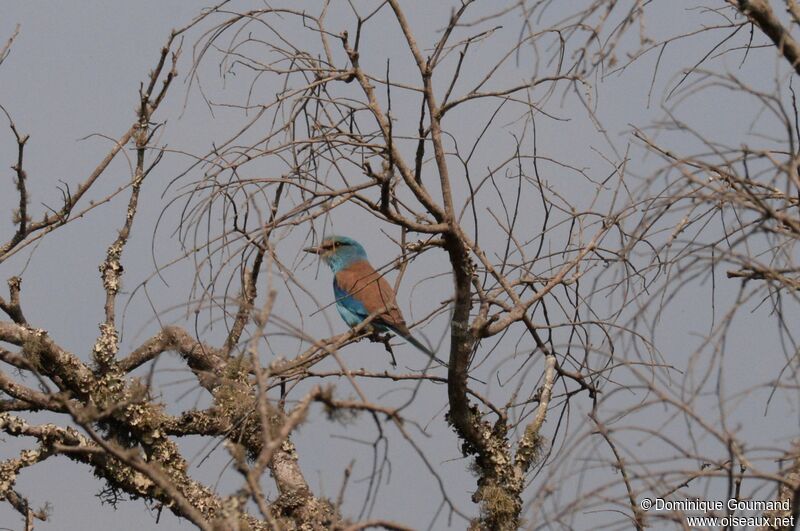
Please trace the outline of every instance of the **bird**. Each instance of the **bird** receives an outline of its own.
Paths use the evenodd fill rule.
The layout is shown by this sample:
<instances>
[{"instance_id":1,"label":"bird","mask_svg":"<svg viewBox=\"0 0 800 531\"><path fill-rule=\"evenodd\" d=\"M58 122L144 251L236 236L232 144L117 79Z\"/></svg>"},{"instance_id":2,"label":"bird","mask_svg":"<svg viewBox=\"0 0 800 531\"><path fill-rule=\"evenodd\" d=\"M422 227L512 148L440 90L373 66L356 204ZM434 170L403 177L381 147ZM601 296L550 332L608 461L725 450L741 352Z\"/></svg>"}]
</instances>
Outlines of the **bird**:
<instances>
[{"instance_id":1,"label":"bird","mask_svg":"<svg viewBox=\"0 0 800 531\"><path fill-rule=\"evenodd\" d=\"M357 326L369 317L374 315L371 325L379 331L395 333L440 364L446 366L444 362L438 359L432 351L413 337L397 304L394 291L384 277L369 263L365 249L360 243L350 237L333 235L325 238L319 246L302 249L308 253L317 254L330 268L333 273L333 288L338 312L347 325L352 328Z\"/></svg>"}]
</instances>

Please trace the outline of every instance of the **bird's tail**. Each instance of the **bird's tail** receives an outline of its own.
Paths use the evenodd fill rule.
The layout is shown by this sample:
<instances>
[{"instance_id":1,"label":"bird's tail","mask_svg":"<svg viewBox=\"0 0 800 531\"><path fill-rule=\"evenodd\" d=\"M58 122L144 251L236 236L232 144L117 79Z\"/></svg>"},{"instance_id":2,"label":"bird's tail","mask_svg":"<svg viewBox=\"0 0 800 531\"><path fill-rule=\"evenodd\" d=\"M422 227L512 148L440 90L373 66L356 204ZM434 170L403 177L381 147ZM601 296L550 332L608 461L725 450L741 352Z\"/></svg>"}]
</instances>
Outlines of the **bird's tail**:
<instances>
[{"instance_id":1,"label":"bird's tail","mask_svg":"<svg viewBox=\"0 0 800 531\"><path fill-rule=\"evenodd\" d=\"M390 327L394 332L405 339L419 350L429 356L430 358L443 367L447 368L448 364L436 356L433 351L424 345L418 340L411 335L410 331L407 330L403 331L398 330L394 327ZM467 378L482 384L487 383L479 379L468 375Z\"/></svg>"},{"instance_id":2,"label":"bird's tail","mask_svg":"<svg viewBox=\"0 0 800 531\"><path fill-rule=\"evenodd\" d=\"M424 345L418 340L412 336L410 332L405 332L392 328L393 331L402 337L414 346L419 350L427 355L436 362L440 365L444 367L448 367L447 363L442 360L436 356L434 352Z\"/></svg>"}]
</instances>

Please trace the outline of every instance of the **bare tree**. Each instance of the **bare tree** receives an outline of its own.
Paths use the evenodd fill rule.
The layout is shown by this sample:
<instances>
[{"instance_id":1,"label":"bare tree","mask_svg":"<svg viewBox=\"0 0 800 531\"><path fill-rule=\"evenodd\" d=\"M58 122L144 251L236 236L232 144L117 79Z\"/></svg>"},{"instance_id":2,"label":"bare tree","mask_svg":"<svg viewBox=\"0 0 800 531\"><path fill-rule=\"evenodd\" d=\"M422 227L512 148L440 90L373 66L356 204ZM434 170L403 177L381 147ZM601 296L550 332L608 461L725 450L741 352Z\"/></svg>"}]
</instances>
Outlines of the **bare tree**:
<instances>
[{"instance_id":1,"label":"bare tree","mask_svg":"<svg viewBox=\"0 0 800 531\"><path fill-rule=\"evenodd\" d=\"M792 323L797 314L796 241L798 116L793 80L798 71L796 31L800 14L795 2L731 1L724 5L699 6L695 27L657 39L645 38L620 61L623 44L610 52L605 77L613 77L645 63L653 71L646 101L661 87L663 94L657 118L632 124L631 157L642 162L626 164L643 182L634 194L641 202L642 215L619 252L635 267L641 291L618 324L649 339L659 356L619 337L636 359L653 361L649 368L630 362L612 376L640 398L628 403L614 392L602 396L589 415L601 440L577 444L559 459L570 461L588 451L612 452L609 462L619 469L635 523L657 520L679 527L708 525L728 528L795 529L798 514L795 499L798 490L797 421L791 403L796 403L797 345ZM593 480L583 494L564 501L555 520L572 517L576 510L601 507L610 499L625 505L617 483ZM679 502L705 500L725 502L722 507L685 508L679 504L644 515L641 499ZM666 82L656 83L671 52L689 56ZM674 326L666 321L698 313L686 308L696 304L707 315L696 325ZM756 500L761 506L740 507L735 500ZM686 517L698 515L719 518L693 523ZM681 337L688 332L698 336L691 342ZM636 14L644 28L644 10ZM652 370L659 363L670 370Z\"/></svg>"},{"instance_id":2,"label":"bare tree","mask_svg":"<svg viewBox=\"0 0 800 531\"><path fill-rule=\"evenodd\" d=\"M431 30L403 3L389 0L368 4L326 2L239 9L225 1L171 34L139 91L137 117L88 178L62 190L62 206L36 214L29 203L27 136L10 109L3 108L17 152L12 168L18 201L11 234L0 245L0 263L14 263L65 225L110 202L118 207L118 232L100 265L104 318L90 356L68 352L42 323L28 322L20 275L8 277L8 295L0 299L0 356L7 369L0 374L0 430L33 445L0 463L0 495L24 517L26 529L49 517L14 486L23 470L60 455L87 465L103 483L103 499L139 498L205 529L407 529L409 524L382 518L376 500L392 466L389 447L407 445L441 502L429 525L503 530L590 526L585 514L602 510L602 525L641 529L657 520L687 527L683 511L646 512L641 499L758 498L794 501L799 476L797 446L773 436L768 447L740 422L735 406L744 400L794 434L798 426L772 398L796 398L796 345L791 325L798 287L794 243L798 234L798 123L792 80L800 57L792 32L800 17L793 0L779 16L767 2L733 2L690 13L693 27L664 38L650 38L646 16L653 3L598 0L556 9L549 2L459 3ZM429 359L420 370L388 369L389 354L402 347L364 322L343 334L325 330L323 315L335 301L299 250L333 231L370 233L375 241L389 241L395 254L380 264L405 303L413 298L415 334L428 338L446 368ZM129 346L121 340L121 284L126 245L140 222L140 198L167 156L190 162L170 183L153 242L178 241L177 257L154 253L155 269L132 292L126 305L174 269L192 274L192 287L174 307L154 307L150 338ZM372 422L365 446L371 466L360 513L348 510L349 466L336 500L314 491L302 468L305 455L294 444L299 428L320 434L327 422L313 405L343 424L360 415ZM785 349L768 381L727 388L731 368L728 338L742 308L767 313ZM202 112L236 126L202 155L165 146L159 134L166 127L159 113L183 59L188 65L183 113ZM635 86L647 101L662 86L665 96L653 122L637 122L620 143L603 124L604 87L651 58L652 84ZM695 98L725 90L755 102L751 134L762 146L695 127L679 117ZM714 288L693 303L711 312L711 328L686 357L669 357L679 341L659 338L667 315L710 280ZM460 502L433 455L432 424L452 427L460 457L475 476L470 507ZM238 474L230 491L197 479L190 472L187 451L195 437L224 448L226 465ZM172 412L157 364L165 353L175 353L199 397L195 405ZM569 144L569 118L585 125L603 147L587 155L554 156L553 137ZM696 38L714 41L675 78L657 84L671 49ZM131 178L112 195L94 195L112 160L131 150ZM775 59L772 93L748 83L746 64ZM356 368L349 355L362 340L382 369ZM439 414L421 398L446 388ZM739 289L715 287L720 269ZM724 62L734 54L744 67L732 74ZM32 412L52 413L53 423L37 423ZM405 391L402 400L383 396L386 388ZM796 517L795 509L763 514ZM185 37L195 44L181 56ZM14 37L0 51L1 64Z\"/></svg>"}]
</instances>

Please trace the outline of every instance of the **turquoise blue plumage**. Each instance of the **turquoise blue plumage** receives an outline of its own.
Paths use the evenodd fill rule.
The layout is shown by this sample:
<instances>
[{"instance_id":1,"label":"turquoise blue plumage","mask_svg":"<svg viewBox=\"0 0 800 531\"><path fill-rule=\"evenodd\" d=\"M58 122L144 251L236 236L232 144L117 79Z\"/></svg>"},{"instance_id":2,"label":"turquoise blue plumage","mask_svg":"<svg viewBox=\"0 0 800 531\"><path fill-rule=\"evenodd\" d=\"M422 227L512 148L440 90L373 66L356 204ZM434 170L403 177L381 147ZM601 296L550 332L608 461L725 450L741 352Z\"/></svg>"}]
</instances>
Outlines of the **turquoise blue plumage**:
<instances>
[{"instance_id":1,"label":"turquoise blue plumage","mask_svg":"<svg viewBox=\"0 0 800 531\"><path fill-rule=\"evenodd\" d=\"M305 249L305 251L319 255L330 268L334 275L333 286L336 307L340 315L348 326L355 327L370 316L375 315L370 324L380 331L390 331L402 337L421 351L436 359L433 352L412 336L397 304L394 292L390 285L370 264L363 246L351 238L343 236L329 236L318 246Z\"/></svg>"}]
</instances>

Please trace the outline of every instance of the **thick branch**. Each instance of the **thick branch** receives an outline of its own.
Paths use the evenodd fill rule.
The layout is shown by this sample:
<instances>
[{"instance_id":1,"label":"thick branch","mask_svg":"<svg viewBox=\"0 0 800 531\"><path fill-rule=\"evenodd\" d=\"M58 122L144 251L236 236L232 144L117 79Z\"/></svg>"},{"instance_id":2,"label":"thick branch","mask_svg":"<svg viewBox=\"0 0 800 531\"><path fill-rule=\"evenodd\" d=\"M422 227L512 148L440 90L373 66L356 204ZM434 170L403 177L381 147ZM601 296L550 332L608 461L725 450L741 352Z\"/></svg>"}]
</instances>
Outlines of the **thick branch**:
<instances>
[{"instance_id":1,"label":"thick branch","mask_svg":"<svg viewBox=\"0 0 800 531\"><path fill-rule=\"evenodd\" d=\"M796 73L800 74L800 45L787 30L776 16L771 7L768 0L727 0L740 10L750 21L761 29L772 41L776 46L778 50L790 64Z\"/></svg>"}]
</instances>

